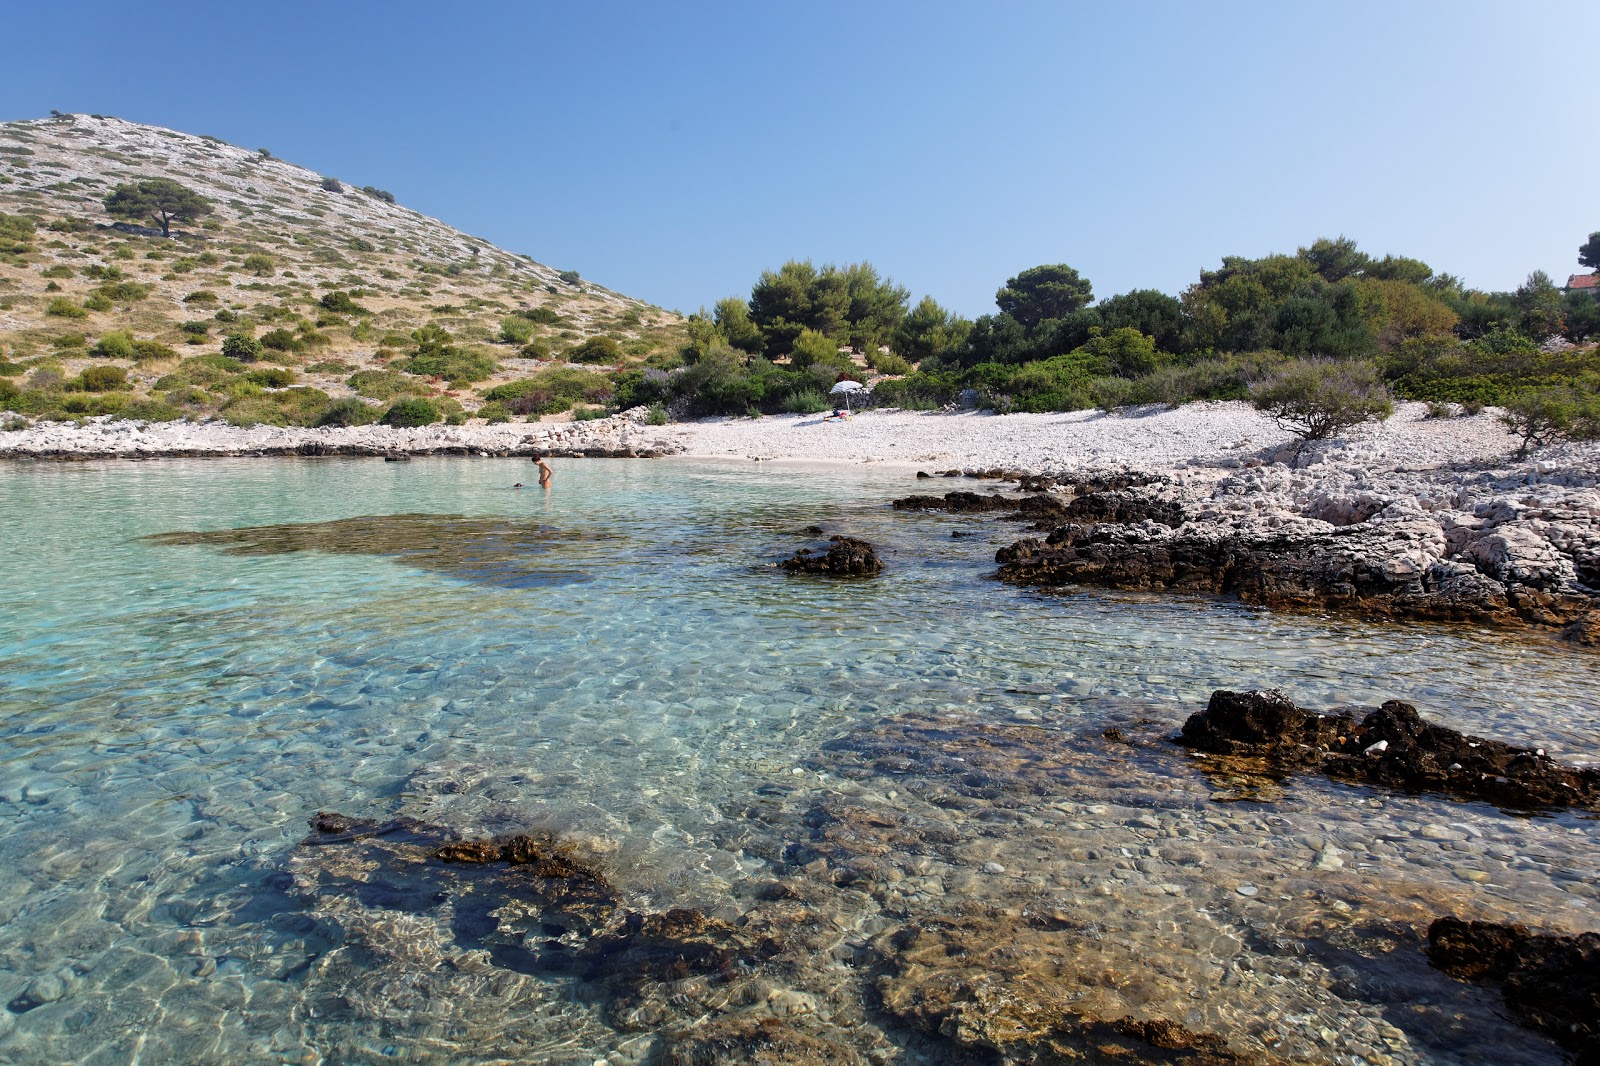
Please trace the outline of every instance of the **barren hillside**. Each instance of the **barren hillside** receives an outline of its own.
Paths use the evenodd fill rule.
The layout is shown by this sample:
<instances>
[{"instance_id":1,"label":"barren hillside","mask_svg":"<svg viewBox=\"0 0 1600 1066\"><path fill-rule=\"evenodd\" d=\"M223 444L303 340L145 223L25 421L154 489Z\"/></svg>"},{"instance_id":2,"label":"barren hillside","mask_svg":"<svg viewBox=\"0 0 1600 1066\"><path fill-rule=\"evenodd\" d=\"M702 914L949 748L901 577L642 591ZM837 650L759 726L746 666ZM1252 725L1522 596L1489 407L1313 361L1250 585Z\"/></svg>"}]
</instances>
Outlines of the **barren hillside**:
<instances>
[{"instance_id":1,"label":"barren hillside","mask_svg":"<svg viewBox=\"0 0 1600 1066\"><path fill-rule=\"evenodd\" d=\"M536 400L506 403L513 417L606 399L606 371L677 350L683 335L680 317L468 235L400 205L388 193L212 139L100 116L67 115L0 124L0 405L15 419L120 413L153 418L223 416L236 422L313 422L339 399L361 396L369 409L347 417L376 417L397 399L428 397L444 416L467 417L496 383L565 376L553 400L538 388ZM173 226L172 236L110 216L102 202L119 186L152 178L169 178L210 200L211 213ZM230 335L255 341L234 344L221 355Z\"/></svg>"}]
</instances>

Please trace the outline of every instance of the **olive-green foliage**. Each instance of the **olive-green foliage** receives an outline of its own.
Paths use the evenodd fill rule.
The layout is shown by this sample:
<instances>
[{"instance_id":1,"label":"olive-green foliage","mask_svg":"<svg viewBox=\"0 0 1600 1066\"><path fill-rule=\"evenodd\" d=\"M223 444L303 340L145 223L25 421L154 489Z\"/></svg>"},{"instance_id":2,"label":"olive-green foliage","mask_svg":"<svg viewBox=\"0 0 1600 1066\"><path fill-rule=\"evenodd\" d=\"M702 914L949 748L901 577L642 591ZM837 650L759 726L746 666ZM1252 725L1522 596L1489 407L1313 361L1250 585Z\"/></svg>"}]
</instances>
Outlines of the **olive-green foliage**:
<instances>
[{"instance_id":1,"label":"olive-green foliage","mask_svg":"<svg viewBox=\"0 0 1600 1066\"><path fill-rule=\"evenodd\" d=\"M183 303L204 306L215 306L219 301L216 293L208 290L197 290L184 297Z\"/></svg>"},{"instance_id":2,"label":"olive-green foliage","mask_svg":"<svg viewBox=\"0 0 1600 1066\"><path fill-rule=\"evenodd\" d=\"M1519 439L1518 457L1524 457L1532 450L1565 440L1600 440L1600 375L1585 376L1567 385L1518 388L1505 402L1501 419Z\"/></svg>"},{"instance_id":3,"label":"olive-green foliage","mask_svg":"<svg viewBox=\"0 0 1600 1066\"><path fill-rule=\"evenodd\" d=\"M602 335L590 337L565 353L565 358L571 362L594 364L613 364L621 360L622 356L620 345L616 338Z\"/></svg>"},{"instance_id":4,"label":"olive-green foliage","mask_svg":"<svg viewBox=\"0 0 1600 1066\"><path fill-rule=\"evenodd\" d=\"M889 375L902 375L910 373L912 368L907 360L897 355L880 351L868 354L866 358L867 365L872 369L882 374Z\"/></svg>"},{"instance_id":5,"label":"olive-green foliage","mask_svg":"<svg viewBox=\"0 0 1600 1066\"><path fill-rule=\"evenodd\" d=\"M417 387L418 383L402 374L392 370L366 370L357 372L349 377L345 383L361 395L380 400L388 400L402 393L410 391Z\"/></svg>"},{"instance_id":6,"label":"olive-green foliage","mask_svg":"<svg viewBox=\"0 0 1600 1066\"><path fill-rule=\"evenodd\" d=\"M162 229L164 236L170 236L170 223L178 221L194 221L213 212L215 206L204 197L169 178L152 178L118 186L103 202L105 209L115 217L138 221L152 221Z\"/></svg>"},{"instance_id":7,"label":"olive-green foliage","mask_svg":"<svg viewBox=\"0 0 1600 1066\"><path fill-rule=\"evenodd\" d=\"M794 339L790 352L790 361L792 366L803 368L816 363L828 364L834 361L839 353L837 343L821 332L804 328Z\"/></svg>"},{"instance_id":8,"label":"olive-green foliage","mask_svg":"<svg viewBox=\"0 0 1600 1066\"><path fill-rule=\"evenodd\" d=\"M370 315L372 312L355 301L351 294L347 292L335 290L325 294L319 299L319 305L323 310L344 315Z\"/></svg>"},{"instance_id":9,"label":"olive-green foliage","mask_svg":"<svg viewBox=\"0 0 1600 1066\"><path fill-rule=\"evenodd\" d=\"M666 425L669 421L669 415L665 406L659 402L649 405L646 424L653 426Z\"/></svg>"},{"instance_id":10,"label":"olive-green foliage","mask_svg":"<svg viewBox=\"0 0 1600 1066\"><path fill-rule=\"evenodd\" d=\"M0 258L12 261L19 261L20 257L34 251L34 240L36 229L35 220L27 216L6 214L0 211Z\"/></svg>"},{"instance_id":11,"label":"olive-green foliage","mask_svg":"<svg viewBox=\"0 0 1600 1066\"><path fill-rule=\"evenodd\" d=\"M414 354L398 366L408 373L424 376L443 378L453 386L468 384L490 377L498 370L498 365L493 358L481 353L464 351L453 344L449 333L436 324L428 324L414 331L412 338L416 345Z\"/></svg>"},{"instance_id":12,"label":"olive-green foliage","mask_svg":"<svg viewBox=\"0 0 1600 1066\"><path fill-rule=\"evenodd\" d=\"M608 412L605 407L581 406L573 407L573 417L575 421L591 421L607 417Z\"/></svg>"},{"instance_id":13,"label":"olive-green foliage","mask_svg":"<svg viewBox=\"0 0 1600 1066\"><path fill-rule=\"evenodd\" d=\"M293 352L299 350L300 344L296 333L281 328L268 331L259 338L260 343L263 348L281 352Z\"/></svg>"},{"instance_id":14,"label":"olive-green foliage","mask_svg":"<svg viewBox=\"0 0 1600 1066\"><path fill-rule=\"evenodd\" d=\"M115 418L122 420L135 420L149 422L165 422L174 421L184 417L185 412L179 407L159 399L151 398L142 400L132 400L115 413Z\"/></svg>"},{"instance_id":15,"label":"olive-green foliage","mask_svg":"<svg viewBox=\"0 0 1600 1066\"><path fill-rule=\"evenodd\" d=\"M515 312L516 316L535 324L552 325L560 321L561 317L557 312L550 308L541 306L526 308Z\"/></svg>"},{"instance_id":16,"label":"olive-green foliage","mask_svg":"<svg viewBox=\"0 0 1600 1066\"><path fill-rule=\"evenodd\" d=\"M879 382L873 386L873 400L877 405L910 410L934 410L958 401L964 388L957 374L943 371L918 371L899 379Z\"/></svg>"},{"instance_id":17,"label":"olive-green foliage","mask_svg":"<svg viewBox=\"0 0 1600 1066\"><path fill-rule=\"evenodd\" d=\"M520 348L518 353L520 357L541 360L550 358L552 353L552 346L547 338L534 338Z\"/></svg>"},{"instance_id":18,"label":"olive-green foliage","mask_svg":"<svg viewBox=\"0 0 1600 1066\"><path fill-rule=\"evenodd\" d=\"M244 362L253 362L261 357L263 350L262 342L249 333L243 332L235 332L228 335L222 343L221 352L224 356Z\"/></svg>"},{"instance_id":19,"label":"olive-green foliage","mask_svg":"<svg viewBox=\"0 0 1600 1066\"><path fill-rule=\"evenodd\" d=\"M42 277L56 279L65 279L75 276L75 272L70 266L63 264L58 264L45 269L40 272Z\"/></svg>"},{"instance_id":20,"label":"olive-green foliage","mask_svg":"<svg viewBox=\"0 0 1600 1066\"><path fill-rule=\"evenodd\" d=\"M1465 344L1444 338L1416 340L1401 344L1380 363L1395 392L1405 399L1501 406L1522 389L1560 389L1572 386L1577 380L1600 372L1600 347L1546 353L1522 334L1502 328Z\"/></svg>"},{"instance_id":21,"label":"olive-green foliage","mask_svg":"<svg viewBox=\"0 0 1600 1066\"><path fill-rule=\"evenodd\" d=\"M271 257L263 253L253 253L244 258L241 265L244 270L258 277L265 277L272 276L276 271L275 261Z\"/></svg>"},{"instance_id":22,"label":"olive-green foliage","mask_svg":"<svg viewBox=\"0 0 1600 1066\"><path fill-rule=\"evenodd\" d=\"M1365 422L1387 418L1392 412L1392 401L1376 367L1367 361L1303 360L1288 364L1254 388L1254 404L1304 441L1327 439Z\"/></svg>"},{"instance_id":23,"label":"olive-green foliage","mask_svg":"<svg viewBox=\"0 0 1600 1066\"><path fill-rule=\"evenodd\" d=\"M229 422L236 425L262 424L307 426L316 424L330 405L330 400L326 393L313 388L298 386L264 394L240 389L239 394L224 405L219 413Z\"/></svg>"},{"instance_id":24,"label":"olive-green foliage","mask_svg":"<svg viewBox=\"0 0 1600 1066\"><path fill-rule=\"evenodd\" d=\"M94 392L108 392L123 389L127 383L127 372L124 368L108 365L96 365L85 368L78 377L83 391Z\"/></svg>"},{"instance_id":25,"label":"olive-green foliage","mask_svg":"<svg viewBox=\"0 0 1600 1066\"><path fill-rule=\"evenodd\" d=\"M244 375L244 380L254 384L269 388L279 388L291 385L297 380L294 372L283 368L273 367L259 369L250 371Z\"/></svg>"},{"instance_id":26,"label":"olive-green foliage","mask_svg":"<svg viewBox=\"0 0 1600 1066\"><path fill-rule=\"evenodd\" d=\"M49 302L46 309L46 314L52 316L73 319L87 318L88 313L86 309L75 304L69 299L65 297L56 297Z\"/></svg>"},{"instance_id":27,"label":"olive-green foliage","mask_svg":"<svg viewBox=\"0 0 1600 1066\"><path fill-rule=\"evenodd\" d=\"M786 413L801 414L811 414L829 410L831 406L829 399L820 389L806 389L790 393L784 400L782 408Z\"/></svg>"},{"instance_id":28,"label":"olive-green foliage","mask_svg":"<svg viewBox=\"0 0 1600 1066\"><path fill-rule=\"evenodd\" d=\"M761 333L763 351L775 356L788 354L803 330L810 330L837 338L862 351L873 350L891 338L905 316L909 292L880 277L869 263L852 264L842 268L827 264L819 269L808 260L786 262L777 272L765 271L753 288L748 305L748 319ZM743 326L736 316L723 313L730 333L743 335ZM718 336L730 343L733 338L719 329Z\"/></svg>"},{"instance_id":29,"label":"olive-green foliage","mask_svg":"<svg viewBox=\"0 0 1600 1066\"><path fill-rule=\"evenodd\" d=\"M355 369L353 365L340 361L334 360L314 363L305 367L306 373L337 374L347 373Z\"/></svg>"},{"instance_id":30,"label":"olive-green foliage","mask_svg":"<svg viewBox=\"0 0 1600 1066\"><path fill-rule=\"evenodd\" d=\"M134 340L133 347L133 359L141 362L151 362L177 358L177 352L171 347L150 339Z\"/></svg>"},{"instance_id":31,"label":"olive-green foliage","mask_svg":"<svg viewBox=\"0 0 1600 1066\"><path fill-rule=\"evenodd\" d=\"M524 415L541 415L558 413L569 409L578 403L608 404L616 397L611 381L606 375L572 367L549 367L531 376L494 387L484 395L487 401L504 403L512 413Z\"/></svg>"},{"instance_id":32,"label":"olive-green foliage","mask_svg":"<svg viewBox=\"0 0 1600 1066\"><path fill-rule=\"evenodd\" d=\"M489 424L505 423L510 421L511 411L504 403L497 401L492 401L483 404L477 412L477 416L484 419Z\"/></svg>"},{"instance_id":33,"label":"olive-green foliage","mask_svg":"<svg viewBox=\"0 0 1600 1066\"><path fill-rule=\"evenodd\" d=\"M319 417L316 424L320 426L352 426L367 425L377 421L380 416L380 410L353 397L347 397L334 401Z\"/></svg>"},{"instance_id":34,"label":"olive-green foliage","mask_svg":"<svg viewBox=\"0 0 1600 1066\"><path fill-rule=\"evenodd\" d=\"M518 345L525 345L531 340L535 328L533 323L519 316L512 316L502 319L500 335L500 339L506 343Z\"/></svg>"},{"instance_id":35,"label":"olive-green foliage","mask_svg":"<svg viewBox=\"0 0 1600 1066\"><path fill-rule=\"evenodd\" d=\"M237 379L243 368L243 364L231 358L216 354L204 354L185 359L171 372L158 379L153 388L163 392L189 388L216 389Z\"/></svg>"},{"instance_id":36,"label":"olive-green foliage","mask_svg":"<svg viewBox=\"0 0 1600 1066\"><path fill-rule=\"evenodd\" d=\"M134 359L136 353L134 336L126 330L111 330L101 334L90 354L105 358Z\"/></svg>"},{"instance_id":37,"label":"olive-green foliage","mask_svg":"<svg viewBox=\"0 0 1600 1066\"><path fill-rule=\"evenodd\" d=\"M430 425L441 420L439 409L427 398L413 397L398 401L385 411L382 417L383 424L395 427L412 427Z\"/></svg>"}]
</instances>

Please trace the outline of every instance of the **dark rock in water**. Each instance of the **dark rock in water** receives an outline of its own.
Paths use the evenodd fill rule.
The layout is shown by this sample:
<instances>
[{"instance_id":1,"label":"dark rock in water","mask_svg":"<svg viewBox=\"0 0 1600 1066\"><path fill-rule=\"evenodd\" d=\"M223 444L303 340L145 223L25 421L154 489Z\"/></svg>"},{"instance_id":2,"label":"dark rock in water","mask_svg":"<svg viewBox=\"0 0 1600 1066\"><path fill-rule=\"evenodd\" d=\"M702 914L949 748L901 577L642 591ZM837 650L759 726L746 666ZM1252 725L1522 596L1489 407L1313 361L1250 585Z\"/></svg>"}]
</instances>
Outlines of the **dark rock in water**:
<instances>
[{"instance_id":1,"label":"dark rock in water","mask_svg":"<svg viewBox=\"0 0 1600 1066\"><path fill-rule=\"evenodd\" d=\"M1576 1066L1600 1066L1600 933L1590 932L1575 936L1534 934L1521 925L1470 921L1444 916L1431 924L1428 935L1428 954L1435 967L1461 980L1500 982L1507 1007L1519 1023L1549 1035L1561 1045L1577 1053Z\"/></svg>"},{"instance_id":2,"label":"dark rock in water","mask_svg":"<svg viewBox=\"0 0 1600 1066\"><path fill-rule=\"evenodd\" d=\"M837 535L829 538L830 547L824 554L803 548L797 551L793 557L778 563L780 568L796 572L836 576L868 576L877 574L883 569L883 565L871 543L855 538Z\"/></svg>"},{"instance_id":3,"label":"dark rock in water","mask_svg":"<svg viewBox=\"0 0 1600 1066\"><path fill-rule=\"evenodd\" d=\"M1562 632L1562 638L1571 642L1590 647L1600 647L1600 610L1595 610L1567 626Z\"/></svg>"},{"instance_id":4,"label":"dark rock in water","mask_svg":"<svg viewBox=\"0 0 1600 1066\"><path fill-rule=\"evenodd\" d=\"M1330 777L1417 792L1438 792L1485 801L1516 810L1566 806L1600 809L1600 769L1566 767L1538 751L1469 735L1424 721L1412 705L1390 700L1358 722L1349 714L1325 715L1297 708L1281 691L1237 693L1221 690L1214 692L1206 710L1188 718L1177 740L1192 749L1228 756L1266 757L1285 765L1317 767Z\"/></svg>"},{"instance_id":5,"label":"dark rock in water","mask_svg":"<svg viewBox=\"0 0 1600 1066\"><path fill-rule=\"evenodd\" d=\"M933 476L925 471L918 471L915 475L917 479L929 479Z\"/></svg>"},{"instance_id":6,"label":"dark rock in water","mask_svg":"<svg viewBox=\"0 0 1600 1066\"><path fill-rule=\"evenodd\" d=\"M1064 516L1070 522L1128 524L1150 521L1173 528L1183 525L1186 515L1179 504L1157 498L1139 495L1123 490L1111 491L1098 491L1077 496L1065 509Z\"/></svg>"},{"instance_id":7,"label":"dark rock in water","mask_svg":"<svg viewBox=\"0 0 1600 1066\"><path fill-rule=\"evenodd\" d=\"M1044 523L1052 526L1067 516L1067 505L1062 499L1042 494L1019 498L962 491L949 493L942 497L917 495L894 500L893 507L897 510L924 511L940 511L965 514L1003 512L1000 517Z\"/></svg>"}]
</instances>

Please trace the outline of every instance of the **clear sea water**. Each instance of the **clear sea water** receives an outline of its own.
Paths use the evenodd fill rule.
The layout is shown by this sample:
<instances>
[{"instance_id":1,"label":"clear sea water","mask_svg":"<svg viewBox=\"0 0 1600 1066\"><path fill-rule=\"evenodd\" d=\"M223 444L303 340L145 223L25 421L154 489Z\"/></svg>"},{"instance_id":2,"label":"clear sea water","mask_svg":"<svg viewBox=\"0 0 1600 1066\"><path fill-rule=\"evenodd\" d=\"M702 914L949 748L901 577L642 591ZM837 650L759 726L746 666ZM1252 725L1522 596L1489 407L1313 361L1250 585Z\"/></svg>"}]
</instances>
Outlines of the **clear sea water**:
<instances>
[{"instance_id":1,"label":"clear sea water","mask_svg":"<svg viewBox=\"0 0 1600 1066\"><path fill-rule=\"evenodd\" d=\"M715 849L707 835L731 802L796 769L824 741L854 726L915 710L1005 716L1028 704L1091 716L1099 699L1134 697L1178 724L1216 688L1283 687L1302 705L1371 704L1399 696L1457 728L1541 745L1561 759L1600 760L1600 717L1592 655L1540 637L1269 613L1226 602L1092 593L1038 594L990 581L993 551L1010 533L958 517L895 514L887 501L929 486L878 468L663 461L562 461L553 491L511 488L532 466L506 459L225 461L5 465L0 477L0 1059L16 1063L316 1061L332 1047L371 1047L370 1062L415 1059L403 1024L342 1033L305 1007L323 992L289 975L295 960L328 948L283 887L283 870L314 811L432 818L465 832L501 831L515 818L608 843L616 869L656 902L717 907L754 860ZM361 537L318 525L321 550L233 555L223 545L152 542L151 535L398 515L455 515L513 523L526 534L510 563L481 524L405 520L427 557L361 552ZM889 569L868 582L788 577L769 565L812 539L810 525L875 541ZM527 1061L592 1062L613 1051L612 1035L570 996L550 996L547 1049ZM504 1049L439 1054L430 1061L495 1061Z\"/></svg>"}]
</instances>

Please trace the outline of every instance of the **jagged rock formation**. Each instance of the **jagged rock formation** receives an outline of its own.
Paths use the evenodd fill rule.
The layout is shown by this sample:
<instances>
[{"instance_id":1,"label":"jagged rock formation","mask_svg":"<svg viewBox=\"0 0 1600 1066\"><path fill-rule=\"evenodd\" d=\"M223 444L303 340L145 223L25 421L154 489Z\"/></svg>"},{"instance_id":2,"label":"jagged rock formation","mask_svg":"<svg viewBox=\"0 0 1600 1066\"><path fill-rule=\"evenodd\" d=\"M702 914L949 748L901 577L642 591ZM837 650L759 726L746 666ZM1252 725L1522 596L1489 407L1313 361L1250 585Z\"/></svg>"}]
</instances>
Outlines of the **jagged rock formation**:
<instances>
[{"instance_id":1,"label":"jagged rock formation","mask_svg":"<svg viewBox=\"0 0 1600 1066\"><path fill-rule=\"evenodd\" d=\"M1537 494L1456 492L1449 504L1433 495L1341 491L1286 471L1254 471L1220 480L1206 493L1188 485L1164 484L1092 492L1072 498L1036 497L1028 515L1059 514L1045 538L1024 538L996 553L1000 579L1023 586L1075 585L1236 595L1246 602L1277 607L1344 610L1368 617L1569 627L1572 639L1593 641L1594 613L1600 601L1600 495L1591 476L1570 488L1559 484ZM945 502L945 509L1001 510L1002 496ZM934 498L912 497L905 508L939 506Z\"/></svg>"},{"instance_id":2,"label":"jagged rock formation","mask_svg":"<svg viewBox=\"0 0 1600 1066\"><path fill-rule=\"evenodd\" d=\"M872 576L883 570L883 564L872 544L853 537L837 535L829 538L829 548L823 553L807 548L798 549L794 556L777 564L780 568L793 572L834 576Z\"/></svg>"},{"instance_id":3,"label":"jagged rock formation","mask_svg":"<svg viewBox=\"0 0 1600 1066\"><path fill-rule=\"evenodd\" d=\"M1428 955L1435 966L1459 980L1500 983L1507 1007L1519 1023L1548 1034L1576 1054L1576 1066L1600 1065L1600 933L1564 936L1534 934L1521 925L1468 921L1450 916L1437 919L1428 930Z\"/></svg>"},{"instance_id":4,"label":"jagged rock formation","mask_svg":"<svg viewBox=\"0 0 1600 1066\"><path fill-rule=\"evenodd\" d=\"M1348 713L1324 715L1298 708L1279 691L1235 693L1223 689L1213 693L1206 710L1187 719L1178 740L1194 750L1229 756L1266 757L1286 767L1314 767L1335 778L1412 791L1442 792L1520 809L1565 806L1600 809L1600 769L1566 767L1547 757L1542 750L1517 747L1425 722L1411 704L1391 700L1358 721Z\"/></svg>"}]
</instances>

